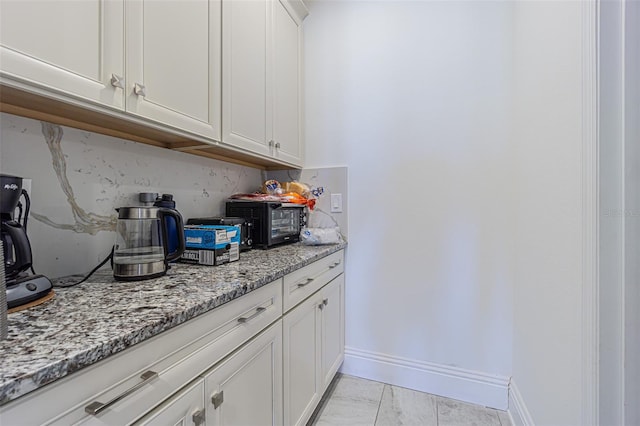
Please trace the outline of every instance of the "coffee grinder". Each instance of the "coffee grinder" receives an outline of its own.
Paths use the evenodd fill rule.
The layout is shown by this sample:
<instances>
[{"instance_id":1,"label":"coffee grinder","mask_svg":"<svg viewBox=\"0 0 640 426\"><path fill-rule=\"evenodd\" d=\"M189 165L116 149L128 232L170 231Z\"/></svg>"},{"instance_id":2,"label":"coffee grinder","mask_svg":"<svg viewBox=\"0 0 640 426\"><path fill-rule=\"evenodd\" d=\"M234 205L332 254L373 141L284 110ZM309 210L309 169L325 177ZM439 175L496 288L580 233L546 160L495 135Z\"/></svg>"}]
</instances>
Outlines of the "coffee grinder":
<instances>
[{"instance_id":1,"label":"coffee grinder","mask_svg":"<svg viewBox=\"0 0 640 426\"><path fill-rule=\"evenodd\" d=\"M43 275L29 274L28 270L33 271L32 264L32 253L30 243L27 234L27 221L30 205L29 195L22 187L23 178L19 177L1 174L0 179L0 202L1 236L3 249L6 286L6 295L8 308L12 309L38 300L48 295L52 289L52 285L49 279ZM22 196L25 201L24 210L20 200ZM16 209L19 213L17 219L15 215Z\"/></svg>"}]
</instances>

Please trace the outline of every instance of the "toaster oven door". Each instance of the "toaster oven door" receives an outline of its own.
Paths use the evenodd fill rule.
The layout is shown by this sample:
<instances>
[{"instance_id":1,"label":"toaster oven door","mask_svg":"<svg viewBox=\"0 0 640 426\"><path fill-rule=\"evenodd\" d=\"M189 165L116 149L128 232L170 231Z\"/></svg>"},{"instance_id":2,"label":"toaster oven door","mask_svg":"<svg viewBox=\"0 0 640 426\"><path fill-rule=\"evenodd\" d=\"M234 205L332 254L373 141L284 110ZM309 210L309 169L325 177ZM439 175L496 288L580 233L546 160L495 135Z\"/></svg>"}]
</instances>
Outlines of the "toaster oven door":
<instances>
[{"instance_id":1,"label":"toaster oven door","mask_svg":"<svg viewBox=\"0 0 640 426\"><path fill-rule=\"evenodd\" d=\"M270 226L269 245L273 245L288 242L298 241L301 227L301 209L297 207L279 207L271 210Z\"/></svg>"}]
</instances>

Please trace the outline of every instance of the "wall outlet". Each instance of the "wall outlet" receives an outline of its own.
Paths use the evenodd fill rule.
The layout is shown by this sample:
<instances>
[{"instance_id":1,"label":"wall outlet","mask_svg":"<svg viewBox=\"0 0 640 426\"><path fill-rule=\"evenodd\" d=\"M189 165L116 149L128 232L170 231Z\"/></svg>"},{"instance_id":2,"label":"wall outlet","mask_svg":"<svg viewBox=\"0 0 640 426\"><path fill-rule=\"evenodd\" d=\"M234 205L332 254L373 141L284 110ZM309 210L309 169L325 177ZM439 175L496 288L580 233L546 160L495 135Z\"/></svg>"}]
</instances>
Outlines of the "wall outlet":
<instances>
[{"instance_id":1,"label":"wall outlet","mask_svg":"<svg viewBox=\"0 0 640 426\"><path fill-rule=\"evenodd\" d=\"M32 190L32 179L28 178L23 178L22 183L22 189L26 190L26 191L31 198Z\"/></svg>"},{"instance_id":2,"label":"wall outlet","mask_svg":"<svg viewBox=\"0 0 640 426\"><path fill-rule=\"evenodd\" d=\"M331 212L334 213L340 213L343 211L342 204L342 194L340 193L333 194L333 193L330 195L331 199Z\"/></svg>"}]
</instances>

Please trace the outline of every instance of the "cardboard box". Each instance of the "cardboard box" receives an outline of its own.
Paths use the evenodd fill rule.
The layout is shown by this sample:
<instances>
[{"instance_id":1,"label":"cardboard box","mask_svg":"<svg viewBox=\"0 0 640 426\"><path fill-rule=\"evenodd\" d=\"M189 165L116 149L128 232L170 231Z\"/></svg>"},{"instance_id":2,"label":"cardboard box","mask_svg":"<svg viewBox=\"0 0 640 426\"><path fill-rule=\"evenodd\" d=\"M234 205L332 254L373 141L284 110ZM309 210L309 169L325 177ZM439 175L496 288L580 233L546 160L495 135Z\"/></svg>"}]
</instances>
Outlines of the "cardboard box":
<instances>
[{"instance_id":1,"label":"cardboard box","mask_svg":"<svg viewBox=\"0 0 640 426\"><path fill-rule=\"evenodd\" d=\"M180 260L187 263L191 263L215 266L230 262L239 260L239 248L241 237L241 226L211 225L185 225L185 240L186 250L182 255Z\"/></svg>"}]
</instances>

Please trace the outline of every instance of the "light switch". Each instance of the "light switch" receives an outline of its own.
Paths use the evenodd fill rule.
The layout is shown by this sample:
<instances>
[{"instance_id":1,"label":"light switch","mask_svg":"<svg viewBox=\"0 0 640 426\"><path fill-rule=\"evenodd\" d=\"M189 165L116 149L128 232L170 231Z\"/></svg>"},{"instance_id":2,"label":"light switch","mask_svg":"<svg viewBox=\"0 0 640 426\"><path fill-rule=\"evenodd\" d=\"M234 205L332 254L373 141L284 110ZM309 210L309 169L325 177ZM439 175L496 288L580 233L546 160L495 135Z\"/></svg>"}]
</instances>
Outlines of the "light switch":
<instances>
[{"instance_id":1,"label":"light switch","mask_svg":"<svg viewBox=\"0 0 640 426\"><path fill-rule=\"evenodd\" d=\"M340 193L333 194L332 192L331 197L331 212L334 213L339 213L343 211L342 208L342 194Z\"/></svg>"}]
</instances>

